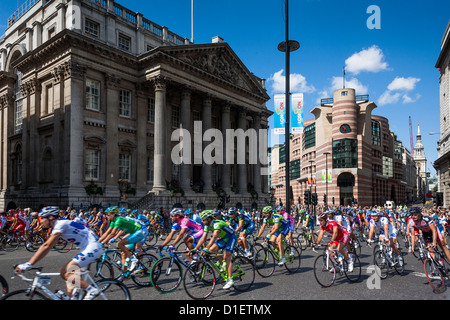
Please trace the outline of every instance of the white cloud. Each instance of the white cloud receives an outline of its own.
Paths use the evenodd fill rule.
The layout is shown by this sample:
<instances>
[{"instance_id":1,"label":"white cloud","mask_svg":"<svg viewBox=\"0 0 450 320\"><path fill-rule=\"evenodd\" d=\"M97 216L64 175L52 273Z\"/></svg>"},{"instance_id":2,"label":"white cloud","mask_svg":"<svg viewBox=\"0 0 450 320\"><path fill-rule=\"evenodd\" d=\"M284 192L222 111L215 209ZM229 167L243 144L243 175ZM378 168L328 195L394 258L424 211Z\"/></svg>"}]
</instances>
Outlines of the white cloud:
<instances>
[{"instance_id":1,"label":"white cloud","mask_svg":"<svg viewBox=\"0 0 450 320\"><path fill-rule=\"evenodd\" d=\"M399 90L410 91L414 89L416 84L417 83L422 79L411 77L406 78L402 77L396 77L388 86L388 90L394 91L395 90Z\"/></svg>"},{"instance_id":2,"label":"white cloud","mask_svg":"<svg viewBox=\"0 0 450 320\"><path fill-rule=\"evenodd\" d=\"M345 61L346 71L353 73L356 75L363 71L370 72L377 72L388 69L388 64L384 60L384 55L381 49L378 46L374 45L371 47L355 53L351 56Z\"/></svg>"},{"instance_id":3,"label":"white cloud","mask_svg":"<svg viewBox=\"0 0 450 320\"><path fill-rule=\"evenodd\" d=\"M357 95L366 94L368 93L368 87L362 84L358 79L354 78L348 80L346 79L345 83L345 87L347 88L351 88L355 89L355 92ZM331 86L332 91L338 90L343 88L343 77L333 77L332 82L332 88Z\"/></svg>"},{"instance_id":4,"label":"white cloud","mask_svg":"<svg viewBox=\"0 0 450 320\"><path fill-rule=\"evenodd\" d=\"M386 91L379 97L377 104L380 106L388 104L393 104L398 102L401 96L401 94L399 93L392 93L390 90Z\"/></svg>"},{"instance_id":5,"label":"white cloud","mask_svg":"<svg viewBox=\"0 0 450 320\"><path fill-rule=\"evenodd\" d=\"M290 93L310 93L316 90L313 85L308 85L306 79L303 75L296 73L290 73ZM271 82L271 86L274 93L281 93L285 92L285 88L286 82L285 77L287 76L283 75L284 70L283 69L270 76L266 81Z\"/></svg>"},{"instance_id":6,"label":"white cloud","mask_svg":"<svg viewBox=\"0 0 450 320\"><path fill-rule=\"evenodd\" d=\"M388 86L386 91L381 95L378 101L378 105L382 105L398 103L402 99L402 103L404 104L416 102L422 96L419 94L415 94L414 99L407 93L415 89L416 85L421 79L412 77L405 78L403 77L396 77Z\"/></svg>"}]
</instances>

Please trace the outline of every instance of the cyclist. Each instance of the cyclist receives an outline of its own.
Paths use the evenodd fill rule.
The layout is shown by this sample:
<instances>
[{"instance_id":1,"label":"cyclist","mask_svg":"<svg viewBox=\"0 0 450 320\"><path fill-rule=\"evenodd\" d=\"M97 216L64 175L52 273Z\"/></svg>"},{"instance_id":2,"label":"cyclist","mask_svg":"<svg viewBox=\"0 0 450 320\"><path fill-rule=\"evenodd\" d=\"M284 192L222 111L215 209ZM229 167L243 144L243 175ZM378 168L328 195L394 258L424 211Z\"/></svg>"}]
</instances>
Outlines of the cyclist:
<instances>
[{"instance_id":1,"label":"cyclist","mask_svg":"<svg viewBox=\"0 0 450 320\"><path fill-rule=\"evenodd\" d=\"M169 248L169 250L173 250L176 244L184 238L184 242L187 247L191 250L195 247L198 241L203 235L203 229L201 225L192 220L185 217L182 209L178 208L173 208L170 213L170 217L172 221L172 227L171 231L167 237L162 244L158 247L157 252L161 252L162 248L168 244L172 239L178 231L178 236L174 240L172 244ZM193 261L189 254L187 257L189 261Z\"/></svg>"},{"instance_id":2,"label":"cyclist","mask_svg":"<svg viewBox=\"0 0 450 320\"><path fill-rule=\"evenodd\" d=\"M310 231L311 237L311 244L315 242L315 235L314 231L315 225L314 217L307 211L304 209L300 209L299 214L300 212L300 214L296 228L298 228L302 223L302 227Z\"/></svg>"},{"instance_id":3,"label":"cyclist","mask_svg":"<svg viewBox=\"0 0 450 320\"><path fill-rule=\"evenodd\" d=\"M130 258L132 254L131 250L126 246L129 244L135 244L145 239L145 233L141 224L132 219L125 217L119 216L119 208L116 206L107 208L105 212L110 217L110 225L104 234L100 237L99 242L103 244L106 244L114 242L121 236L123 236L121 240L117 243L117 247L121 249L122 263L122 271L127 272L129 263L131 262L130 270L132 270L137 260L132 261Z\"/></svg>"},{"instance_id":4,"label":"cyclist","mask_svg":"<svg viewBox=\"0 0 450 320\"><path fill-rule=\"evenodd\" d=\"M284 254L285 252L283 244L283 240L284 240L289 231L289 222L284 219L282 215L272 211L274 211L271 206L267 206L262 209L264 216L263 223L258 233L257 238L261 236L265 229L268 224L273 224L272 228L266 237L270 242L276 242L280 253L281 259L278 265L285 265L286 261Z\"/></svg>"},{"instance_id":5,"label":"cyclist","mask_svg":"<svg viewBox=\"0 0 450 320\"><path fill-rule=\"evenodd\" d=\"M428 216L423 216L420 207L414 207L410 209L410 213L412 218L409 223L409 227L413 232L413 230L422 232L423 238L425 243L429 248L429 246L436 247L436 244L438 244L445 254L448 261L450 261L450 252L443 242L443 238L432 218ZM414 241L411 241L412 251L414 251ZM435 254L431 253L433 255Z\"/></svg>"},{"instance_id":6,"label":"cyclist","mask_svg":"<svg viewBox=\"0 0 450 320\"><path fill-rule=\"evenodd\" d=\"M402 256L399 251L395 243L397 236L397 230L393 222L385 216L381 216L381 213L376 210L372 211L372 218L370 222L369 229L369 233L368 242L373 242L371 239L373 234L379 229L379 236L381 241L387 240L390 246L398 258L398 264L402 267L404 262Z\"/></svg>"},{"instance_id":7,"label":"cyclist","mask_svg":"<svg viewBox=\"0 0 450 320\"><path fill-rule=\"evenodd\" d=\"M237 243L237 239L236 234L232 227L222 220L220 211L205 210L201 214L202 221L204 225L204 231L194 250L198 250L201 246L205 244L209 232L212 231L213 233L211 238L203 250L203 252L216 254L222 248L224 252L223 258L228 275L228 279L222 289L229 289L234 283L232 276L233 268L231 262L232 253Z\"/></svg>"},{"instance_id":8,"label":"cyclist","mask_svg":"<svg viewBox=\"0 0 450 320\"><path fill-rule=\"evenodd\" d=\"M293 247L294 243L293 238L293 234L295 230L295 223L294 219L291 214L293 213L292 211L290 215L287 210L285 210L283 206L281 206L277 208L277 213L281 214L284 220L288 221L289 226L289 230L287 236L289 240L289 243L291 247L291 254L293 255L295 251Z\"/></svg>"},{"instance_id":9,"label":"cyclist","mask_svg":"<svg viewBox=\"0 0 450 320\"><path fill-rule=\"evenodd\" d=\"M238 244L244 248L246 257L250 257L251 255L250 247L247 238L247 236L253 233L255 229L255 225L251 216L247 213L242 210L239 212L235 207L231 207L228 211L229 217L230 215L231 220L236 221L238 225L234 232L238 235Z\"/></svg>"},{"instance_id":10,"label":"cyclist","mask_svg":"<svg viewBox=\"0 0 450 320\"><path fill-rule=\"evenodd\" d=\"M329 218L327 212L324 212L318 215L318 219L320 224L320 231L316 243L317 246L321 241L323 237L325 232L332 234L331 239L329 243L329 248L334 250L335 249L344 256L348 263L348 271L351 272L353 271L353 260L352 255L349 255L346 250L344 250L348 243L349 239L349 234L346 229L335 221Z\"/></svg>"},{"instance_id":11,"label":"cyclist","mask_svg":"<svg viewBox=\"0 0 450 320\"><path fill-rule=\"evenodd\" d=\"M28 262L21 264L16 267L16 271L20 273L31 268L35 264L45 257L57 242L59 238L72 242L80 248L80 252L61 268L60 273L62 278L66 281L68 296L75 298L74 292L79 290L76 284L80 284L81 288L85 289L86 293L85 300L91 300L101 291L83 281L80 276L75 273L85 269L101 255L102 249L93 232L84 226L73 221L65 219L59 219L59 207L48 206L40 210L39 215L41 222L45 228L52 228L51 235L47 240L37 251Z\"/></svg>"}]
</instances>

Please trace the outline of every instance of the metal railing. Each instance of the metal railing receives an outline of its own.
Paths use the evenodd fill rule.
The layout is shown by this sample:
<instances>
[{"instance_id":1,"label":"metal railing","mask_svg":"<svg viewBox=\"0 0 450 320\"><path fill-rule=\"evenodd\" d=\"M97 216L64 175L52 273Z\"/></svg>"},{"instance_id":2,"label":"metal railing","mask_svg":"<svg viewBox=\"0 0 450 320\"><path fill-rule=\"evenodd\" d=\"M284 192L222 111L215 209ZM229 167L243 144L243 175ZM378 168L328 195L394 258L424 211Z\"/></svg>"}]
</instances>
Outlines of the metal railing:
<instances>
[{"instance_id":1,"label":"metal railing","mask_svg":"<svg viewBox=\"0 0 450 320\"><path fill-rule=\"evenodd\" d=\"M8 28L11 26L27 12L37 3L41 1L39 0L26 0L8 19Z\"/></svg>"}]
</instances>

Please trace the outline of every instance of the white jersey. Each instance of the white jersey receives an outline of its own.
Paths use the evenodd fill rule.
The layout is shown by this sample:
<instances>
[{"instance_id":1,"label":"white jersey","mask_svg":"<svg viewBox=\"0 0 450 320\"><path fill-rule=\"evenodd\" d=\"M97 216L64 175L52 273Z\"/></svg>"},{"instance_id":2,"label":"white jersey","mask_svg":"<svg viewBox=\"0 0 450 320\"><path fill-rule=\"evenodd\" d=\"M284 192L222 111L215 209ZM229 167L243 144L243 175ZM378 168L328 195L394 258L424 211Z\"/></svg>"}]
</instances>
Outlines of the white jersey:
<instances>
[{"instance_id":1,"label":"white jersey","mask_svg":"<svg viewBox=\"0 0 450 320\"><path fill-rule=\"evenodd\" d=\"M388 218L383 216L377 222L373 219L370 220L369 227L373 227L377 228L380 232L381 235L384 235L385 225L388 224L388 228L389 238L395 238L397 235L397 230L394 226L389 220Z\"/></svg>"},{"instance_id":2,"label":"white jersey","mask_svg":"<svg viewBox=\"0 0 450 320\"><path fill-rule=\"evenodd\" d=\"M90 229L83 225L74 221L66 219L58 219L55 224L52 231L52 235L56 233L61 233L61 238L76 245L76 246L82 250L91 244L97 242L97 237Z\"/></svg>"},{"instance_id":3,"label":"white jersey","mask_svg":"<svg viewBox=\"0 0 450 320\"><path fill-rule=\"evenodd\" d=\"M334 217L334 219L337 223L341 225L349 232L351 231L351 227L347 217L348 216L337 214Z\"/></svg>"}]
</instances>

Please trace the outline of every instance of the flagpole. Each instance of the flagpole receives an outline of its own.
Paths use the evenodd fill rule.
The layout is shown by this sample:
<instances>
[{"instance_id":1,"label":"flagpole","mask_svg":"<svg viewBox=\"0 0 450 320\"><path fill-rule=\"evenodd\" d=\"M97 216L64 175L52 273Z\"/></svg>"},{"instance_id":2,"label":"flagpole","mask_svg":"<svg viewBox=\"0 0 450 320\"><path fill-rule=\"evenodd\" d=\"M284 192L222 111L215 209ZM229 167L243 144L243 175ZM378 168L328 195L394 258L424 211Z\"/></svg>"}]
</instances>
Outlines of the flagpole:
<instances>
[{"instance_id":1,"label":"flagpole","mask_svg":"<svg viewBox=\"0 0 450 320\"><path fill-rule=\"evenodd\" d=\"M191 0L191 43L194 43L194 0Z\"/></svg>"}]
</instances>

